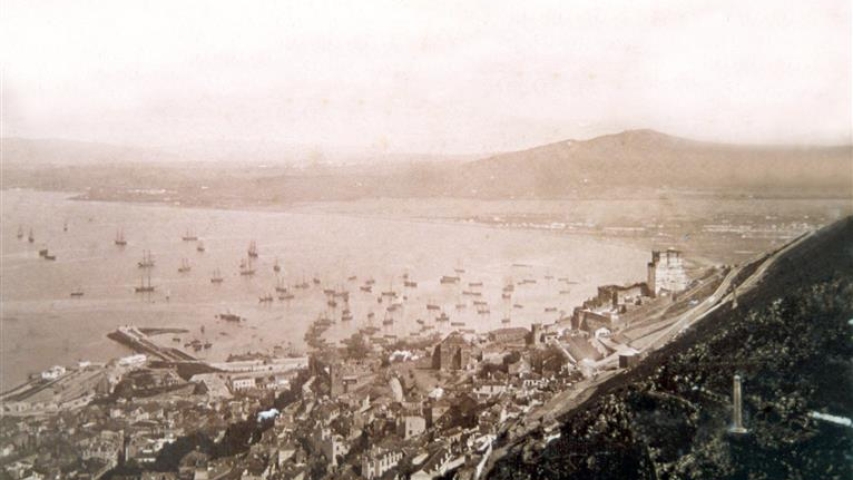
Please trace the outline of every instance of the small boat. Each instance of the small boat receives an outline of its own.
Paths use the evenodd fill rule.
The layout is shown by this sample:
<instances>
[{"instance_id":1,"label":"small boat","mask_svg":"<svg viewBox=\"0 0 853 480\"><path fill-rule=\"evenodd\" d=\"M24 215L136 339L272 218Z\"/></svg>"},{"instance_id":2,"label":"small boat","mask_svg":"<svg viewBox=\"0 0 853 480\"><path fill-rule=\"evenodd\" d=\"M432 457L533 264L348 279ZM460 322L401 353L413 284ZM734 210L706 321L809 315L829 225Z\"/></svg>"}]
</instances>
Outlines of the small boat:
<instances>
[{"instance_id":1,"label":"small boat","mask_svg":"<svg viewBox=\"0 0 853 480\"><path fill-rule=\"evenodd\" d=\"M424 325L425 324L424 320L420 319L417 319L416 322L417 323L421 325Z\"/></svg>"},{"instance_id":2,"label":"small boat","mask_svg":"<svg viewBox=\"0 0 853 480\"><path fill-rule=\"evenodd\" d=\"M204 243L202 241L198 241L196 248L197 252L202 253L204 253L206 250Z\"/></svg>"},{"instance_id":3,"label":"small boat","mask_svg":"<svg viewBox=\"0 0 853 480\"><path fill-rule=\"evenodd\" d=\"M23 238L24 234L23 230L21 226L19 226L16 237L20 240L21 239Z\"/></svg>"},{"instance_id":4,"label":"small boat","mask_svg":"<svg viewBox=\"0 0 853 480\"><path fill-rule=\"evenodd\" d=\"M227 312L223 314L218 314L217 317L218 318L225 321L232 322L240 322L246 320L238 315L228 312Z\"/></svg>"},{"instance_id":5,"label":"small boat","mask_svg":"<svg viewBox=\"0 0 853 480\"><path fill-rule=\"evenodd\" d=\"M507 318L503 318L501 321L502 324L509 324L511 322L510 318L506 317Z\"/></svg>"},{"instance_id":6,"label":"small boat","mask_svg":"<svg viewBox=\"0 0 853 480\"><path fill-rule=\"evenodd\" d=\"M375 280L371 278L370 278L365 281L365 285L370 286L371 286L375 284Z\"/></svg>"},{"instance_id":7,"label":"small boat","mask_svg":"<svg viewBox=\"0 0 853 480\"><path fill-rule=\"evenodd\" d=\"M393 325L394 321L393 318L388 317L390 318L385 318L382 323L382 324L386 326Z\"/></svg>"},{"instance_id":8,"label":"small boat","mask_svg":"<svg viewBox=\"0 0 853 480\"><path fill-rule=\"evenodd\" d=\"M34 236L32 229L30 229L28 235L28 242L33 244L35 239Z\"/></svg>"},{"instance_id":9,"label":"small boat","mask_svg":"<svg viewBox=\"0 0 853 480\"><path fill-rule=\"evenodd\" d=\"M341 322L342 321L350 321L354 318L350 310L346 309L342 312Z\"/></svg>"},{"instance_id":10,"label":"small boat","mask_svg":"<svg viewBox=\"0 0 853 480\"><path fill-rule=\"evenodd\" d=\"M185 233L182 237L182 240L186 242L194 241L198 241L198 237L188 229L187 229Z\"/></svg>"},{"instance_id":11,"label":"small boat","mask_svg":"<svg viewBox=\"0 0 853 480\"><path fill-rule=\"evenodd\" d=\"M395 291L391 290L387 291L385 291L381 292L381 296L386 297L395 298L397 297L397 293Z\"/></svg>"},{"instance_id":12,"label":"small boat","mask_svg":"<svg viewBox=\"0 0 853 480\"><path fill-rule=\"evenodd\" d=\"M440 306L439 306L435 304L427 304L427 306L426 307L428 311L436 311L440 310Z\"/></svg>"},{"instance_id":13,"label":"small boat","mask_svg":"<svg viewBox=\"0 0 853 480\"><path fill-rule=\"evenodd\" d=\"M213 275L210 281L214 284L221 284L224 280L219 269L217 268L213 273Z\"/></svg>"},{"instance_id":14,"label":"small boat","mask_svg":"<svg viewBox=\"0 0 853 480\"><path fill-rule=\"evenodd\" d=\"M458 274L462 274L466 273L465 269L461 268L455 268L454 271Z\"/></svg>"},{"instance_id":15,"label":"small boat","mask_svg":"<svg viewBox=\"0 0 853 480\"><path fill-rule=\"evenodd\" d=\"M333 300L328 300L327 303L328 306L332 308L336 308L337 306L337 302Z\"/></svg>"},{"instance_id":16,"label":"small boat","mask_svg":"<svg viewBox=\"0 0 853 480\"><path fill-rule=\"evenodd\" d=\"M291 300L295 298L295 295L291 293L281 293L278 298L283 301Z\"/></svg>"},{"instance_id":17,"label":"small boat","mask_svg":"<svg viewBox=\"0 0 853 480\"><path fill-rule=\"evenodd\" d=\"M503 292L506 293L510 293L514 291L514 285L511 283L506 285L503 288Z\"/></svg>"},{"instance_id":18,"label":"small boat","mask_svg":"<svg viewBox=\"0 0 853 480\"><path fill-rule=\"evenodd\" d=\"M436 322L449 322L450 318L449 317L446 313L442 312L437 318L436 316Z\"/></svg>"},{"instance_id":19,"label":"small boat","mask_svg":"<svg viewBox=\"0 0 853 480\"><path fill-rule=\"evenodd\" d=\"M561 295L567 295L571 294L571 290L562 290L558 293Z\"/></svg>"},{"instance_id":20,"label":"small boat","mask_svg":"<svg viewBox=\"0 0 853 480\"><path fill-rule=\"evenodd\" d=\"M456 276L446 276L446 275L441 277L440 282L442 284L458 284L460 280L460 277Z\"/></svg>"},{"instance_id":21,"label":"small boat","mask_svg":"<svg viewBox=\"0 0 853 480\"><path fill-rule=\"evenodd\" d=\"M503 293L502 296L503 299L511 299L511 294L509 293Z\"/></svg>"},{"instance_id":22,"label":"small boat","mask_svg":"<svg viewBox=\"0 0 853 480\"><path fill-rule=\"evenodd\" d=\"M127 245L127 242L125 238L123 229L119 229L116 233L116 236L114 242L115 245L122 247Z\"/></svg>"},{"instance_id":23,"label":"small boat","mask_svg":"<svg viewBox=\"0 0 853 480\"><path fill-rule=\"evenodd\" d=\"M39 249L38 253L40 257L45 257L49 253L47 248L41 248L43 249Z\"/></svg>"},{"instance_id":24,"label":"small boat","mask_svg":"<svg viewBox=\"0 0 853 480\"><path fill-rule=\"evenodd\" d=\"M372 286L368 285L365 285L360 287L360 290L364 292L371 293L372 291Z\"/></svg>"},{"instance_id":25,"label":"small boat","mask_svg":"<svg viewBox=\"0 0 853 480\"><path fill-rule=\"evenodd\" d=\"M416 288L418 287L418 283L414 281L404 281L404 287L411 288Z\"/></svg>"},{"instance_id":26,"label":"small boat","mask_svg":"<svg viewBox=\"0 0 853 480\"><path fill-rule=\"evenodd\" d=\"M258 256L258 252L256 243L253 239L249 245L247 253L249 258L257 258Z\"/></svg>"},{"instance_id":27,"label":"small boat","mask_svg":"<svg viewBox=\"0 0 853 480\"><path fill-rule=\"evenodd\" d=\"M483 306L487 305L487 302L485 301L480 300L476 300L472 303L476 306Z\"/></svg>"},{"instance_id":28,"label":"small boat","mask_svg":"<svg viewBox=\"0 0 853 480\"><path fill-rule=\"evenodd\" d=\"M181 273L187 273L191 270L191 266L186 258L184 258L183 257L181 266L178 268L178 272Z\"/></svg>"},{"instance_id":29,"label":"small boat","mask_svg":"<svg viewBox=\"0 0 853 480\"><path fill-rule=\"evenodd\" d=\"M273 302L273 295L271 294L267 294L260 297L259 298L259 303L269 303Z\"/></svg>"},{"instance_id":30,"label":"small boat","mask_svg":"<svg viewBox=\"0 0 853 480\"><path fill-rule=\"evenodd\" d=\"M141 261L138 262L138 268L151 268L155 266L155 262L152 255L151 255L150 251L146 250L143 253L143 257Z\"/></svg>"},{"instance_id":31,"label":"small boat","mask_svg":"<svg viewBox=\"0 0 853 480\"><path fill-rule=\"evenodd\" d=\"M278 293L287 293L288 289L285 284L283 280L284 279L279 278L277 284L274 290Z\"/></svg>"},{"instance_id":32,"label":"small boat","mask_svg":"<svg viewBox=\"0 0 853 480\"><path fill-rule=\"evenodd\" d=\"M156 287L151 284L150 271L147 277L147 283L145 278L141 281L139 286L135 287L135 293L149 293L154 292Z\"/></svg>"},{"instance_id":33,"label":"small boat","mask_svg":"<svg viewBox=\"0 0 853 480\"><path fill-rule=\"evenodd\" d=\"M56 260L56 256L54 255L49 254L45 254L44 257L45 260L54 261Z\"/></svg>"},{"instance_id":34,"label":"small boat","mask_svg":"<svg viewBox=\"0 0 853 480\"><path fill-rule=\"evenodd\" d=\"M515 304L514 303L513 308L518 309L522 309L524 308L523 305L519 304Z\"/></svg>"},{"instance_id":35,"label":"small boat","mask_svg":"<svg viewBox=\"0 0 853 480\"><path fill-rule=\"evenodd\" d=\"M319 278L315 277L312 280L315 285L319 285L321 282Z\"/></svg>"},{"instance_id":36,"label":"small boat","mask_svg":"<svg viewBox=\"0 0 853 480\"><path fill-rule=\"evenodd\" d=\"M481 307L477 309L477 313L480 315L486 315L490 314L490 310L489 307L485 306L487 307Z\"/></svg>"},{"instance_id":37,"label":"small boat","mask_svg":"<svg viewBox=\"0 0 853 480\"><path fill-rule=\"evenodd\" d=\"M451 322L451 326L456 327L463 327L466 325L465 322Z\"/></svg>"},{"instance_id":38,"label":"small boat","mask_svg":"<svg viewBox=\"0 0 853 480\"><path fill-rule=\"evenodd\" d=\"M557 308L555 307L546 307L544 310L545 313L552 313L557 311Z\"/></svg>"},{"instance_id":39,"label":"small boat","mask_svg":"<svg viewBox=\"0 0 853 480\"><path fill-rule=\"evenodd\" d=\"M68 230L68 223L66 220L63 225L63 232L67 232Z\"/></svg>"},{"instance_id":40,"label":"small boat","mask_svg":"<svg viewBox=\"0 0 853 480\"><path fill-rule=\"evenodd\" d=\"M281 267L277 258L276 258L273 268L274 272L278 273L281 271Z\"/></svg>"},{"instance_id":41,"label":"small boat","mask_svg":"<svg viewBox=\"0 0 853 480\"><path fill-rule=\"evenodd\" d=\"M463 303L457 303L455 306L456 310L463 310L467 308L467 304Z\"/></svg>"},{"instance_id":42,"label":"small boat","mask_svg":"<svg viewBox=\"0 0 853 480\"><path fill-rule=\"evenodd\" d=\"M483 282L470 282L468 285L473 288L476 287L481 287L483 286Z\"/></svg>"},{"instance_id":43,"label":"small boat","mask_svg":"<svg viewBox=\"0 0 853 480\"><path fill-rule=\"evenodd\" d=\"M71 292L70 295L73 298L78 298L84 296L84 292L83 292L82 288L77 288L77 289Z\"/></svg>"},{"instance_id":44,"label":"small boat","mask_svg":"<svg viewBox=\"0 0 853 480\"><path fill-rule=\"evenodd\" d=\"M208 341L209 342L205 342L203 346L204 349L210 349L212 347L212 343Z\"/></svg>"},{"instance_id":45,"label":"small boat","mask_svg":"<svg viewBox=\"0 0 853 480\"><path fill-rule=\"evenodd\" d=\"M353 275L354 276L350 276L346 279L349 281L355 281L357 280L357 276Z\"/></svg>"}]
</instances>

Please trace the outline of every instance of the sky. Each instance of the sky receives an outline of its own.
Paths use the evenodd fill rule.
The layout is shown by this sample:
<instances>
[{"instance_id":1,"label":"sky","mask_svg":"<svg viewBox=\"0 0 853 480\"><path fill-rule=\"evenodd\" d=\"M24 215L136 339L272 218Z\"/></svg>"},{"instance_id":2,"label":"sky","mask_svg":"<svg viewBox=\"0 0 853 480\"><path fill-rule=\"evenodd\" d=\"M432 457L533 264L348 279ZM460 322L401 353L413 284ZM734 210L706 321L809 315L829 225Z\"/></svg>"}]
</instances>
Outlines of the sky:
<instances>
[{"instance_id":1,"label":"sky","mask_svg":"<svg viewBox=\"0 0 853 480\"><path fill-rule=\"evenodd\" d=\"M654 1L371 1L78 1L0 0L0 46L2 58L2 106L0 132L4 137L55 138L144 146L223 145L237 142L385 153L469 154L521 149L567 139L583 139L628 129L649 128L688 138L736 143L835 144L851 143L851 1Z\"/></svg>"}]
</instances>

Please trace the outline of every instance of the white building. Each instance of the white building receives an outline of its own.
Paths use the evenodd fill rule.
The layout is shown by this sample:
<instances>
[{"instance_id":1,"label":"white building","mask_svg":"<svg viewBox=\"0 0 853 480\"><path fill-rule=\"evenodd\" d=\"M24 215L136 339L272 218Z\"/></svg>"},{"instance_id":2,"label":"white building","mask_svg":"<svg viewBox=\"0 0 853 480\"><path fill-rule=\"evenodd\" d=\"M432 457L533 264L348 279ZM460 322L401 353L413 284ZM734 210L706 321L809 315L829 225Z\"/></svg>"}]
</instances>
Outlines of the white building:
<instances>
[{"instance_id":1,"label":"white building","mask_svg":"<svg viewBox=\"0 0 853 480\"><path fill-rule=\"evenodd\" d=\"M50 381L56 380L65 374L67 370L62 366L56 365L46 370L41 373L41 379Z\"/></svg>"}]
</instances>

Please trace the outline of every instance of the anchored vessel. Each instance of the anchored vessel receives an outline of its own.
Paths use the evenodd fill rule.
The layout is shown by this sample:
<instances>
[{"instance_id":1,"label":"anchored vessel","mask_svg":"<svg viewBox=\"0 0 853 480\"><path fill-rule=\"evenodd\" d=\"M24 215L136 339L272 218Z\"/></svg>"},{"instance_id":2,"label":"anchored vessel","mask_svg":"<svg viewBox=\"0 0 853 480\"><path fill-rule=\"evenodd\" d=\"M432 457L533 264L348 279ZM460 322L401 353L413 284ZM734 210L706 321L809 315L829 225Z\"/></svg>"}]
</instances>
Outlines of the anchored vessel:
<instances>
[{"instance_id":1,"label":"anchored vessel","mask_svg":"<svg viewBox=\"0 0 853 480\"><path fill-rule=\"evenodd\" d=\"M141 282L139 286L135 287L135 293L149 293L155 291L155 287L151 284L150 272Z\"/></svg>"}]
</instances>

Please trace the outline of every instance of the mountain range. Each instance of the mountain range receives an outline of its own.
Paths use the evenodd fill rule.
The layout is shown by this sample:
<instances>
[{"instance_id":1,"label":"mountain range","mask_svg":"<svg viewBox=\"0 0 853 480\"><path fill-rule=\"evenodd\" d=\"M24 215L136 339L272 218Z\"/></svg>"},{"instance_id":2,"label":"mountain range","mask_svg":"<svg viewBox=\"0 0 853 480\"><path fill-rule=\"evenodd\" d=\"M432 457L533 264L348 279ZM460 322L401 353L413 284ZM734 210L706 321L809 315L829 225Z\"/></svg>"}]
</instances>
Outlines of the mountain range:
<instances>
[{"instance_id":1,"label":"mountain range","mask_svg":"<svg viewBox=\"0 0 853 480\"><path fill-rule=\"evenodd\" d=\"M435 157L411 156L409 161L382 162L380 158L366 164L343 166L313 164L296 168L280 164L264 165L253 163L250 153L242 162L216 166L217 178L232 165L243 169L238 177L221 184L232 194L246 193L255 200L300 201L333 200L378 197L452 197L494 199L590 197L644 191L725 191L755 194L780 193L850 196L853 191L853 150L851 146L757 146L720 144L683 139L651 130L633 130L586 140L568 140L520 151L503 153L474 160L437 161ZM194 178L208 186L217 179L199 173L198 163L169 151L59 140L2 139L4 186L31 186L32 175L20 175L20 170L40 169L40 185L44 185L44 175L59 174L51 188L103 188L110 175L120 175L123 188L138 178L145 181L134 188L186 188ZM87 174L74 175L68 168L77 167ZM170 184L170 170L181 180ZM176 173L183 169L194 170L192 175ZM96 177L102 184L85 184ZM109 173L96 174L98 169L109 169Z\"/></svg>"}]
</instances>

